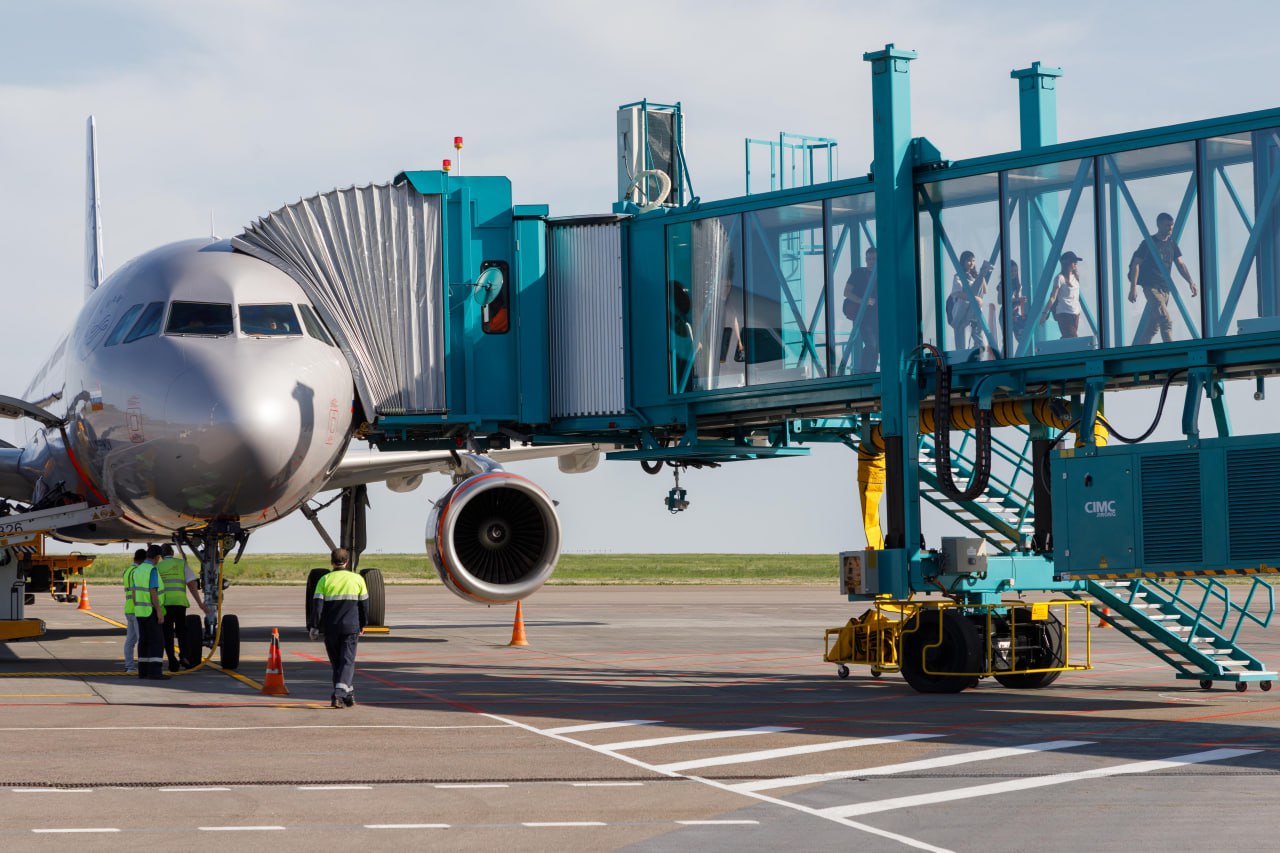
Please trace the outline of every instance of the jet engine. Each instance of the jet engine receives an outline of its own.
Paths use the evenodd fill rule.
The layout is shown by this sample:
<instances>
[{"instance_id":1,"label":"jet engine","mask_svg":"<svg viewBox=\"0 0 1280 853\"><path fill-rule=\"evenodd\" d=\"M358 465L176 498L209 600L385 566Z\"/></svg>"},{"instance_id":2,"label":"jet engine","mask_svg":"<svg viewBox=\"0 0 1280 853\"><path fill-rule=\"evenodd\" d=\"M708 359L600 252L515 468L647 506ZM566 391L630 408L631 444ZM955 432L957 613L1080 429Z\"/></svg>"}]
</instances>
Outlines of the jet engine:
<instances>
[{"instance_id":1,"label":"jet engine","mask_svg":"<svg viewBox=\"0 0 1280 853\"><path fill-rule=\"evenodd\" d=\"M560 523L552 501L538 486L523 477L500 470L477 474L454 485L436 505L429 518L426 534L426 548L441 580L452 592L466 599L482 603L503 603L522 599L539 589L552 575L560 553Z\"/></svg>"}]
</instances>

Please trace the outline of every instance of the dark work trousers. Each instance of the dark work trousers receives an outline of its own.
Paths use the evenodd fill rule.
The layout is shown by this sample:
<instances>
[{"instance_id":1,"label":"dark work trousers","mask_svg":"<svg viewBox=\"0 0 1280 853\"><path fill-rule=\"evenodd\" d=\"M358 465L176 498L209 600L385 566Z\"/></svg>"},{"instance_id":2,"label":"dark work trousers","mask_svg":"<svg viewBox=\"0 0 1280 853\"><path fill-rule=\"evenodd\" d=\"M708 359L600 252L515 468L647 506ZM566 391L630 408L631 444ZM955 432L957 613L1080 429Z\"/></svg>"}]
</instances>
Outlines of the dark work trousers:
<instances>
[{"instance_id":1,"label":"dark work trousers","mask_svg":"<svg viewBox=\"0 0 1280 853\"><path fill-rule=\"evenodd\" d=\"M326 650L332 666L333 695L340 698L354 694L354 678L356 651L359 633L339 633L334 629L326 629L324 636Z\"/></svg>"},{"instance_id":2,"label":"dark work trousers","mask_svg":"<svg viewBox=\"0 0 1280 853\"><path fill-rule=\"evenodd\" d=\"M139 678L155 678L163 676L164 648L163 626L154 611L151 615L144 617L138 616L139 640L137 657Z\"/></svg>"},{"instance_id":3,"label":"dark work trousers","mask_svg":"<svg viewBox=\"0 0 1280 853\"><path fill-rule=\"evenodd\" d=\"M179 646L184 637L185 619L187 608L179 606L165 605L165 618L163 626L164 636L164 647L167 655L170 672L176 672L179 668L179 658L175 653L175 636L179 641ZM183 648L181 652L181 659L185 662L189 661L188 649Z\"/></svg>"}]
</instances>

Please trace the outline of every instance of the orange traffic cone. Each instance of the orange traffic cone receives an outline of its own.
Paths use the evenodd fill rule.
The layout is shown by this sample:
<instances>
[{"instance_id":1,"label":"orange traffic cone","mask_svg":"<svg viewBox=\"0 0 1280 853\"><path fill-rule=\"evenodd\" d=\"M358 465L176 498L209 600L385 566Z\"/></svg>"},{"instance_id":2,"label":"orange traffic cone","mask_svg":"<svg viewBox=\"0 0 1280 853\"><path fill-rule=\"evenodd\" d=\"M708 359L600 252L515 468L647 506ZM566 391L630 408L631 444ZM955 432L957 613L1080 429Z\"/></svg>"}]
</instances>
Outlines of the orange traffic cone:
<instances>
[{"instance_id":1,"label":"orange traffic cone","mask_svg":"<svg viewBox=\"0 0 1280 853\"><path fill-rule=\"evenodd\" d=\"M88 588L87 579L82 579L80 587L80 593L78 610L85 611L91 610L88 594Z\"/></svg>"},{"instance_id":2,"label":"orange traffic cone","mask_svg":"<svg viewBox=\"0 0 1280 853\"><path fill-rule=\"evenodd\" d=\"M1109 608L1105 606L1101 608L1100 617L1097 628L1107 628L1111 627L1110 623L1108 620L1110 613Z\"/></svg>"},{"instance_id":3,"label":"orange traffic cone","mask_svg":"<svg viewBox=\"0 0 1280 853\"><path fill-rule=\"evenodd\" d=\"M521 602L517 600L517 605L512 637L509 646L521 647L530 645L526 637L522 614Z\"/></svg>"},{"instance_id":4,"label":"orange traffic cone","mask_svg":"<svg viewBox=\"0 0 1280 853\"><path fill-rule=\"evenodd\" d=\"M279 644L278 629L274 628L268 655L266 673L261 693L268 695L289 695L284 679L282 659Z\"/></svg>"}]
</instances>

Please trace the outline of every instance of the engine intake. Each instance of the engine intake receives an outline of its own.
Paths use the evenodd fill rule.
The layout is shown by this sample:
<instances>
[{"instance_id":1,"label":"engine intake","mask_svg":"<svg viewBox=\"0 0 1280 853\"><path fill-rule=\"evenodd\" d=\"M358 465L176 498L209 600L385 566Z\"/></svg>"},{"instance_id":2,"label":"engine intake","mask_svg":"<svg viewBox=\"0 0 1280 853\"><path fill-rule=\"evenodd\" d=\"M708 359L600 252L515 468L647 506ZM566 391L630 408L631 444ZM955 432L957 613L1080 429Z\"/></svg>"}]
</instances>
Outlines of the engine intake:
<instances>
[{"instance_id":1,"label":"engine intake","mask_svg":"<svg viewBox=\"0 0 1280 853\"><path fill-rule=\"evenodd\" d=\"M485 603L501 603L519 600L538 590L552 575L560 553L560 525L552 500L533 482L502 470L475 475L455 485L435 506L427 524L426 546L441 581L454 593L469 600Z\"/></svg>"}]
</instances>

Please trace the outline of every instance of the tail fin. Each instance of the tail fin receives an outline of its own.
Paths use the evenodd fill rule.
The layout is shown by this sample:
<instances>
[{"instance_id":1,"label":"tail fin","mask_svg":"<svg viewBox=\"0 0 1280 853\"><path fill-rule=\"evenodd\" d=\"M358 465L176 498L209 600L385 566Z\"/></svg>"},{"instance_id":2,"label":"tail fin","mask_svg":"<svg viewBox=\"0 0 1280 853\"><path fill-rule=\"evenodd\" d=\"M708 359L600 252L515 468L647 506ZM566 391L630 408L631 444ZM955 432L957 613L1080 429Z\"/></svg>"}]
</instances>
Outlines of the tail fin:
<instances>
[{"instance_id":1,"label":"tail fin","mask_svg":"<svg viewBox=\"0 0 1280 853\"><path fill-rule=\"evenodd\" d=\"M87 299L103 280L102 236L97 165L96 127L94 117L90 115L87 121L86 184L85 277L85 298Z\"/></svg>"}]
</instances>

